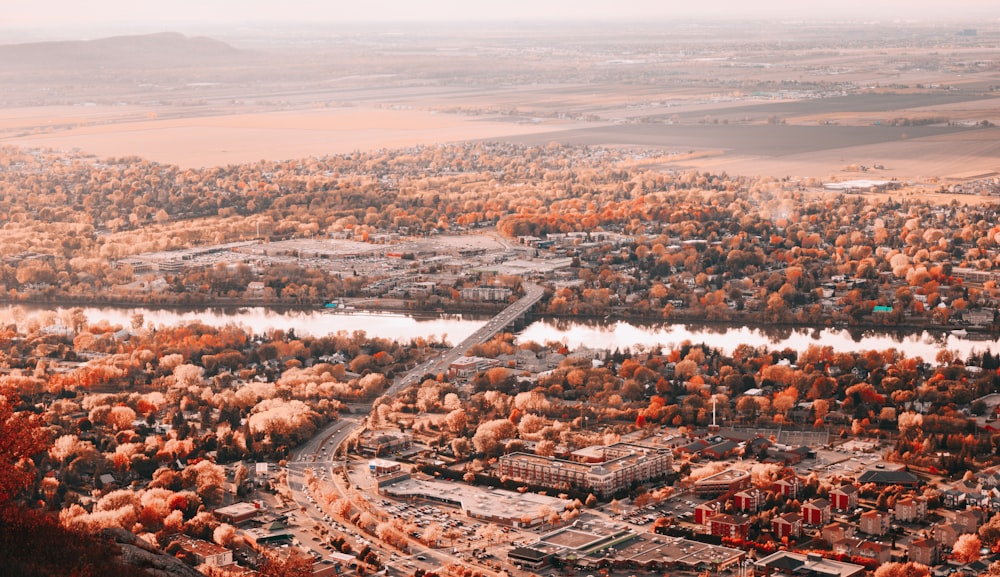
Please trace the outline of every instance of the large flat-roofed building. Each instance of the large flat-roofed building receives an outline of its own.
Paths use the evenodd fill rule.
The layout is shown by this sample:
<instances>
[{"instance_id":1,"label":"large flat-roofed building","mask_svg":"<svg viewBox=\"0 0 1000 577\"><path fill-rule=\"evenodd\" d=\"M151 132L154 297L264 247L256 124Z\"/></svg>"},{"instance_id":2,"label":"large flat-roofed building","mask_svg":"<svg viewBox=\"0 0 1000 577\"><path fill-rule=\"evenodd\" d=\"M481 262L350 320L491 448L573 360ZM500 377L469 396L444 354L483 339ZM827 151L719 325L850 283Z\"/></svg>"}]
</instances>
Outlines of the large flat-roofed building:
<instances>
[{"instance_id":1,"label":"large flat-roofed building","mask_svg":"<svg viewBox=\"0 0 1000 577\"><path fill-rule=\"evenodd\" d=\"M555 497L527 492L521 493L499 489L483 489L458 483L406 478L399 478L380 486L379 493L399 499L422 499L444 503L458 507L469 517L496 523L521 527L528 527L548 522L552 515L562 515L571 501Z\"/></svg>"},{"instance_id":2,"label":"large flat-roofed building","mask_svg":"<svg viewBox=\"0 0 1000 577\"><path fill-rule=\"evenodd\" d=\"M787 551L779 551L757 561L755 565L755 574L767 576L797 576L812 577L820 575L826 577L862 577L867 572L864 566L831 560L815 554L804 555Z\"/></svg>"},{"instance_id":3,"label":"large flat-roofed building","mask_svg":"<svg viewBox=\"0 0 1000 577\"><path fill-rule=\"evenodd\" d=\"M695 481L694 487L697 495L702 496L712 496L738 492L749 487L751 479L749 473L745 471L735 470L726 470L719 473Z\"/></svg>"},{"instance_id":4,"label":"large flat-roofed building","mask_svg":"<svg viewBox=\"0 0 1000 577\"><path fill-rule=\"evenodd\" d=\"M498 475L525 483L559 489L572 488L589 491L599 496L606 497L632 485L671 473L673 463L671 451L664 447L656 447L627 443L618 443L603 448L603 460L596 462L579 462L518 452L502 456L498 463Z\"/></svg>"},{"instance_id":5,"label":"large flat-roofed building","mask_svg":"<svg viewBox=\"0 0 1000 577\"><path fill-rule=\"evenodd\" d=\"M624 526L593 520L581 520L542 536L535 543L513 549L508 554L509 560L525 568L536 569L558 559L563 567L570 567L587 571L610 567L625 569L660 572L673 570L721 572L737 566L746 556L745 551L674 537L651 534L639 534Z\"/></svg>"},{"instance_id":6,"label":"large flat-roofed building","mask_svg":"<svg viewBox=\"0 0 1000 577\"><path fill-rule=\"evenodd\" d=\"M240 524L255 518L262 512L258 503L239 502L231 505L219 508L214 510L214 515L222 521L235 525Z\"/></svg>"}]
</instances>

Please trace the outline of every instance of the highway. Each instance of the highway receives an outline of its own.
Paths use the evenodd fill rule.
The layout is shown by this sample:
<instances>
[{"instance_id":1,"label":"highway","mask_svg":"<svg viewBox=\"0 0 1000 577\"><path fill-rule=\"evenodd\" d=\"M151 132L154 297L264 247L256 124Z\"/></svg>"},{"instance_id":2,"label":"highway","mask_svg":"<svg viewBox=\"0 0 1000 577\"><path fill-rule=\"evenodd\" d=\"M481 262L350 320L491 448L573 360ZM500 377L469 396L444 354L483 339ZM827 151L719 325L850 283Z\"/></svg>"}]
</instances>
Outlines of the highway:
<instances>
[{"instance_id":1,"label":"highway","mask_svg":"<svg viewBox=\"0 0 1000 577\"><path fill-rule=\"evenodd\" d=\"M318 512L304 485L304 470L312 467L319 477L327 477L321 471L329 475L329 480L343 497L347 493L336 478L335 465L342 462L333 460L341 444L364 426L363 415L352 415L329 424L291 453L287 462L287 483L293 499L300 508L305 510L306 528L318 524L329 525ZM451 363L463 356L473 346L486 342L523 315L543 297L544 288L534 283L524 283L524 296L492 318L480 328L453 348L443 354L420 364L395 380L383 394L391 397L407 386L416 383L426 374L436 374L447 371ZM463 562L444 550L433 550L411 542L411 554L398 559L412 565L415 561L431 571L448 562ZM373 543L385 563L390 561L392 548ZM299 536L300 543L307 544L311 541ZM494 574L489 569L481 569L487 574ZM362 539L361 534L355 534L357 538Z\"/></svg>"}]
</instances>

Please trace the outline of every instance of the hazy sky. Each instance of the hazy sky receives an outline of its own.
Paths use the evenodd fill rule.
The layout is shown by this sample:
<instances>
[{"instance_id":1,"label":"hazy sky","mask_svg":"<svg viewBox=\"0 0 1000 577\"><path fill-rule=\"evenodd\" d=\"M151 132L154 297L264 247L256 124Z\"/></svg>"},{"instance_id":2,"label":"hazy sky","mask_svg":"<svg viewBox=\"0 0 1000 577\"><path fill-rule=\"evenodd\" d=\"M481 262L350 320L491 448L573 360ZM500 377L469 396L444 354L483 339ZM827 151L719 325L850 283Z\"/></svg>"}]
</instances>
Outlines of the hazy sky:
<instances>
[{"instance_id":1,"label":"hazy sky","mask_svg":"<svg viewBox=\"0 0 1000 577\"><path fill-rule=\"evenodd\" d=\"M153 29L176 28L177 24L199 23L205 25L270 22L446 21L465 20L552 20L661 19L697 17L746 17L796 19L813 17L863 19L940 19L986 18L995 21L1000 17L1000 2L995 0L608 0L171 0L0 0L0 29L108 26L143 24Z\"/></svg>"}]
</instances>

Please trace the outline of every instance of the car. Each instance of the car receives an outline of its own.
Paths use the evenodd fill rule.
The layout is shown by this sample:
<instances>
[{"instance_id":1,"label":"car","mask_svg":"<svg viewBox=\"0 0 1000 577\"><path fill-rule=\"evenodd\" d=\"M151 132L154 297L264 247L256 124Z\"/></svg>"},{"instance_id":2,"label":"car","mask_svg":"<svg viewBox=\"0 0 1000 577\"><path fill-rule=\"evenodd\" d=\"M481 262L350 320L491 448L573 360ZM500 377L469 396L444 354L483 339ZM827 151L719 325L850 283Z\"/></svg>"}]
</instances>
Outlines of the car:
<instances>
[{"instance_id":1,"label":"car","mask_svg":"<svg viewBox=\"0 0 1000 577\"><path fill-rule=\"evenodd\" d=\"M422 561L426 561L427 560L426 556L422 555L417 555L415 558L418 560Z\"/></svg>"}]
</instances>

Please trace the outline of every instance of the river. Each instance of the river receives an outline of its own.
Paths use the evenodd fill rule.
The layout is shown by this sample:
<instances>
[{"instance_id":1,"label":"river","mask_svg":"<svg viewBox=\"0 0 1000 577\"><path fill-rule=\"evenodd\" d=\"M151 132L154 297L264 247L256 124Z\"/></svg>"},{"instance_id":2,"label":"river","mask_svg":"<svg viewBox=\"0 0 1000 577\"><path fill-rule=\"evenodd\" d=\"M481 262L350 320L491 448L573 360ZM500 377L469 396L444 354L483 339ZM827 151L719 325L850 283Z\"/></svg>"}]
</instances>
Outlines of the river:
<instances>
[{"instance_id":1,"label":"river","mask_svg":"<svg viewBox=\"0 0 1000 577\"><path fill-rule=\"evenodd\" d=\"M811 329L780 327L760 328L718 325L658 324L642 325L619 321L590 322L543 319L536 321L518 333L517 341L560 342L571 348L582 346L600 349L648 349L661 346L667 348L689 341L695 344L704 343L730 354L740 344L780 349L803 350L811 344L827 346L843 352L897 348L909 356L933 360L941 349L949 349L966 358L971 351L1000 350L997 339L978 340L959 334L903 333L871 329ZM264 308L155 309L145 308L83 307L83 313L90 323L106 322L112 325L130 326L135 314L142 315L145 325L157 327L197 320L216 327L234 323L257 335L273 329L293 330L300 335L321 336L338 332L364 331L368 336L398 339L404 342L417 337L436 337L457 344L486 323L487 318L456 315L422 318L401 314L357 311L338 313L321 310L276 310ZM47 325L66 314L66 309L51 310L37 305L0 306L0 321L24 323L33 318Z\"/></svg>"}]
</instances>

